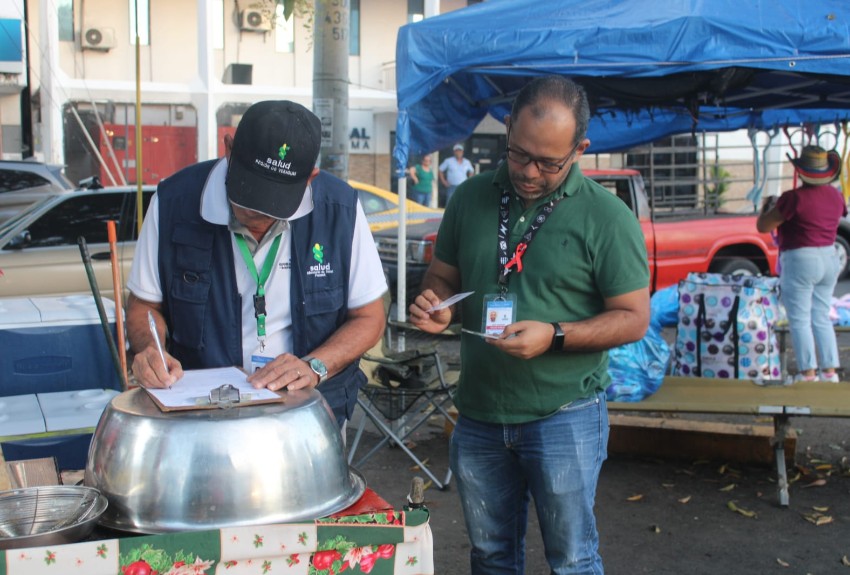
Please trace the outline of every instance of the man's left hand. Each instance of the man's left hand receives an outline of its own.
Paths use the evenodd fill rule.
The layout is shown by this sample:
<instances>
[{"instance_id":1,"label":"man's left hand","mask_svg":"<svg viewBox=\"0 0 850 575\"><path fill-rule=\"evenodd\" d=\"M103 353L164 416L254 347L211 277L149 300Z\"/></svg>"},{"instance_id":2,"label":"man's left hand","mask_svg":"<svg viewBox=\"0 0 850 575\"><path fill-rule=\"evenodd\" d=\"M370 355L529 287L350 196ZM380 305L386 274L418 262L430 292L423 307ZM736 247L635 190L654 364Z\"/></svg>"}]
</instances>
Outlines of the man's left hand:
<instances>
[{"instance_id":1,"label":"man's left hand","mask_svg":"<svg viewBox=\"0 0 850 575\"><path fill-rule=\"evenodd\" d=\"M293 390L313 388L319 384L319 377L306 362L294 355L286 353L279 356L249 376L247 380L255 389L266 388L273 391L283 390Z\"/></svg>"},{"instance_id":2,"label":"man's left hand","mask_svg":"<svg viewBox=\"0 0 850 575\"><path fill-rule=\"evenodd\" d=\"M485 339L487 343L496 347L502 351L516 357L523 359L530 359L541 355L550 349L554 330L551 324L537 321L524 320L508 325L498 339Z\"/></svg>"}]
</instances>

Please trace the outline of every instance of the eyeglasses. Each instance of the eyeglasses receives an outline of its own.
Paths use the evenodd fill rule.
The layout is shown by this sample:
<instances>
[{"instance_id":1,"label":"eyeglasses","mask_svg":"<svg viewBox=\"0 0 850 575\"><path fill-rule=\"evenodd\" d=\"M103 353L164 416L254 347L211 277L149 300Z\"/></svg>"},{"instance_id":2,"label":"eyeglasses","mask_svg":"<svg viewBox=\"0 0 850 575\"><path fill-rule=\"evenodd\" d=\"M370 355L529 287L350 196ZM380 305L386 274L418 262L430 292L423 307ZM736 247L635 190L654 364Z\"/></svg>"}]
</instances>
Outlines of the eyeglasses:
<instances>
[{"instance_id":1,"label":"eyeglasses","mask_svg":"<svg viewBox=\"0 0 850 575\"><path fill-rule=\"evenodd\" d=\"M572 149L563 161L559 163L536 158L524 152L513 149L509 146L506 146L506 152L508 159L524 167L533 161L539 172L543 173L554 174L558 173L563 169L573 156L580 142L579 141ZM507 133L507 141L510 141L511 131L509 126Z\"/></svg>"},{"instance_id":2,"label":"eyeglasses","mask_svg":"<svg viewBox=\"0 0 850 575\"><path fill-rule=\"evenodd\" d=\"M539 172L543 173L554 174L558 173L563 169L573 156L579 144L576 144L563 161L559 163L536 158L524 152L513 149L509 146L505 146L508 159L524 167L533 162L537 168Z\"/></svg>"}]
</instances>

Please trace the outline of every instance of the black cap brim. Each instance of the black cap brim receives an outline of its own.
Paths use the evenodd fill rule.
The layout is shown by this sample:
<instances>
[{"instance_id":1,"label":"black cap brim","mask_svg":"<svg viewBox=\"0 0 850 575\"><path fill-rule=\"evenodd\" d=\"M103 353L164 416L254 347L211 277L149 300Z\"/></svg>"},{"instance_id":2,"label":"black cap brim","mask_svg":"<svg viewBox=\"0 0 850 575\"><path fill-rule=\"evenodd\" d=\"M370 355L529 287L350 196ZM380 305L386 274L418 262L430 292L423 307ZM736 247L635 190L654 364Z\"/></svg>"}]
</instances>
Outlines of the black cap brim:
<instances>
[{"instance_id":1,"label":"black cap brim","mask_svg":"<svg viewBox=\"0 0 850 575\"><path fill-rule=\"evenodd\" d=\"M274 218L282 220L290 218L297 210L301 203L310 178L306 178L288 183L270 179L244 168L238 162L230 162L228 168L226 183L227 196L229 200L240 207L259 212Z\"/></svg>"}]
</instances>

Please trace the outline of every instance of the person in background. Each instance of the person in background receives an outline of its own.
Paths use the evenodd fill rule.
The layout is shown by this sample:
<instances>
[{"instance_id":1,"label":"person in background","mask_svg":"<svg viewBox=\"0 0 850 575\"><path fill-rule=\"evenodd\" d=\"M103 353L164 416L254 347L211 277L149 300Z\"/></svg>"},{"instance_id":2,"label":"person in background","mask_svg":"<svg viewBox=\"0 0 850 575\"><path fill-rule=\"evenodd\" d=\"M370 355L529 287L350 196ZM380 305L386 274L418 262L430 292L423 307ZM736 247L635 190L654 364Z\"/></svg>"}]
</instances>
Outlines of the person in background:
<instances>
[{"instance_id":1,"label":"person in background","mask_svg":"<svg viewBox=\"0 0 850 575\"><path fill-rule=\"evenodd\" d=\"M447 205L457 186L465 181L474 174L474 169L469 160L464 157L464 147L460 144L455 144L453 148L453 157L445 159L439 166L439 180L446 190L445 204Z\"/></svg>"},{"instance_id":2,"label":"person in background","mask_svg":"<svg viewBox=\"0 0 850 575\"><path fill-rule=\"evenodd\" d=\"M839 262L834 246L840 219L848 213L841 191L829 184L840 174L840 155L834 151L827 151L818 146L805 146L798 159L790 159L803 185L774 197L766 198L757 221L758 232L770 232L776 229L780 256L780 296L786 310L798 371L793 381L812 381L818 379L817 369L820 365L820 380L836 382L840 380L835 369L840 365L836 337L829 315L832 298L839 274Z\"/></svg>"},{"instance_id":3,"label":"person in background","mask_svg":"<svg viewBox=\"0 0 850 575\"><path fill-rule=\"evenodd\" d=\"M434 177L430 155L425 155L420 162L409 169L409 175L413 183L408 195L409 199L423 205L430 206L431 200Z\"/></svg>"},{"instance_id":4,"label":"person in background","mask_svg":"<svg viewBox=\"0 0 850 575\"><path fill-rule=\"evenodd\" d=\"M319 388L341 426L351 416L359 388L367 382L358 358L381 338L385 323L382 295L387 288L378 254L356 191L346 183L316 167L320 148L320 121L311 111L291 101L266 101L253 104L243 115L233 139L225 137L227 157L187 167L161 182L147 212L136 249L128 284L127 331L134 357L132 371L141 387L169 387L188 369L237 366L246 371L253 387L273 390ZM169 335L164 363L148 324L148 312L152 313L161 342Z\"/></svg>"},{"instance_id":5,"label":"person in background","mask_svg":"<svg viewBox=\"0 0 850 575\"><path fill-rule=\"evenodd\" d=\"M609 384L607 349L643 338L649 323L649 271L643 234L632 211L612 193L583 175L577 162L591 143L586 137L590 111L584 90L567 78L554 76L535 79L520 91L507 118L507 160L495 170L474 176L459 186L441 221L433 260L423 281L423 291L409 307L411 322L428 333L438 333L450 325L456 307L434 308L457 293L474 292L463 301L462 328L487 335L461 335L461 374L454 400L459 416L450 441L450 461L457 483L471 546L471 574L524 574L528 504L533 497L551 574L603 573L593 508L599 473L607 454L608 420L604 391ZM494 324L490 317L507 318Z\"/></svg>"}]
</instances>

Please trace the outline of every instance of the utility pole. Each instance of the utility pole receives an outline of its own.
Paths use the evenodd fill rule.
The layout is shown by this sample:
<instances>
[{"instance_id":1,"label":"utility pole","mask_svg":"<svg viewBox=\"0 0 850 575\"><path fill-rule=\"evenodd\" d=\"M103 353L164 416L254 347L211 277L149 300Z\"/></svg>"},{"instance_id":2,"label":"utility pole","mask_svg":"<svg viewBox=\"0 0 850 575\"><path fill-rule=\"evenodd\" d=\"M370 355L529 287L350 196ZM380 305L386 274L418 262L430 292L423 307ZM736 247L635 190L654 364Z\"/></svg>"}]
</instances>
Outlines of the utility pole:
<instances>
[{"instance_id":1,"label":"utility pole","mask_svg":"<svg viewBox=\"0 0 850 575\"><path fill-rule=\"evenodd\" d=\"M321 165L323 169L344 180L348 180L348 95L349 77L348 68L350 33L350 11L349 0L315 0L314 38L313 42L314 60L313 93L313 110L322 123Z\"/></svg>"}]
</instances>

